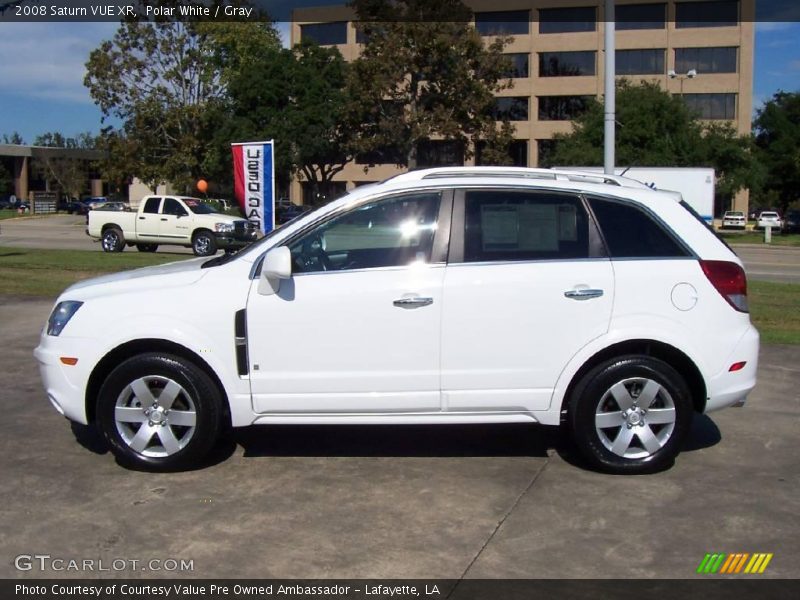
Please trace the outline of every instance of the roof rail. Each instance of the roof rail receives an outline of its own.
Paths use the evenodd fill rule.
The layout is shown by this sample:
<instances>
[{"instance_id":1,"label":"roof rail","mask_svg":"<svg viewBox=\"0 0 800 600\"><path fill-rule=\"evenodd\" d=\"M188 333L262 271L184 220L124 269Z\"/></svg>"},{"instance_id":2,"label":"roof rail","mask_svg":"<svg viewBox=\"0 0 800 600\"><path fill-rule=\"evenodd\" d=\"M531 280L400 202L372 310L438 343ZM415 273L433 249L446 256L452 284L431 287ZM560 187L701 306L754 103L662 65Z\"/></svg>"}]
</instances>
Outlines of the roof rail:
<instances>
[{"instance_id":1,"label":"roof rail","mask_svg":"<svg viewBox=\"0 0 800 600\"><path fill-rule=\"evenodd\" d=\"M559 169L491 166L469 166L465 167L441 167L411 171L392 177L392 181L416 181L428 179L471 177L509 177L558 180L565 181L577 181L613 185L622 187L643 189L648 188L645 184L636 180L620 176L599 173Z\"/></svg>"}]
</instances>

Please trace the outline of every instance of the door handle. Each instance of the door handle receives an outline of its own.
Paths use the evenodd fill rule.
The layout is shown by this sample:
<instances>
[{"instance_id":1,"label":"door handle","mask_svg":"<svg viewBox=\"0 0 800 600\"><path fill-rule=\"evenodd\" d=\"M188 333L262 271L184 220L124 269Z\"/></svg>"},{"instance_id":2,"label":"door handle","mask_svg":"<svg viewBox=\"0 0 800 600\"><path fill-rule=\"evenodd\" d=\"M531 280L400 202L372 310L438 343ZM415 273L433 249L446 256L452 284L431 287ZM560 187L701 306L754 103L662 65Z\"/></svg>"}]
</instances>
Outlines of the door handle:
<instances>
[{"instance_id":1,"label":"door handle","mask_svg":"<svg viewBox=\"0 0 800 600\"><path fill-rule=\"evenodd\" d=\"M167 218L161 218L161 221L165 221L164 222L168 220Z\"/></svg>"},{"instance_id":2,"label":"door handle","mask_svg":"<svg viewBox=\"0 0 800 600\"><path fill-rule=\"evenodd\" d=\"M575 289L564 292L564 296L571 299L578 300L586 300L603 296L604 292L602 289Z\"/></svg>"},{"instance_id":3,"label":"door handle","mask_svg":"<svg viewBox=\"0 0 800 600\"><path fill-rule=\"evenodd\" d=\"M393 306L404 308L415 308L429 305L433 303L433 298L429 297L424 297L414 296L412 297L405 297L393 301Z\"/></svg>"},{"instance_id":4,"label":"door handle","mask_svg":"<svg viewBox=\"0 0 800 600\"><path fill-rule=\"evenodd\" d=\"M146 218L142 216L139 216L138 219L141 220L145 220Z\"/></svg>"}]
</instances>

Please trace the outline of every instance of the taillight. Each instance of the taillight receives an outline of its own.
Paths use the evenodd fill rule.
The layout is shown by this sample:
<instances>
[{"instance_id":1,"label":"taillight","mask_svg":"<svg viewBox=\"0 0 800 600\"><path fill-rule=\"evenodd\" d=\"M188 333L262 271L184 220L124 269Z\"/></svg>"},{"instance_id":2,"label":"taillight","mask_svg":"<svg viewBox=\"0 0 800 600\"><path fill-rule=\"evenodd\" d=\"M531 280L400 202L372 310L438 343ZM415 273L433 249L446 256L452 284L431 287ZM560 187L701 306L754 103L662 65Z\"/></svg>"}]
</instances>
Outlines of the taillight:
<instances>
[{"instance_id":1,"label":"taillight","mask_svg":"<svg viewBox=\"0 0 800 600\"><path fill-rule=\"evenodd\" d=\"M741 312L749 312L747 298L747 283L745 273L741 266L733 262L713 260L701 260L700 265L704 273L715 288L732 307Z\"/></svg>"}]
</instances>

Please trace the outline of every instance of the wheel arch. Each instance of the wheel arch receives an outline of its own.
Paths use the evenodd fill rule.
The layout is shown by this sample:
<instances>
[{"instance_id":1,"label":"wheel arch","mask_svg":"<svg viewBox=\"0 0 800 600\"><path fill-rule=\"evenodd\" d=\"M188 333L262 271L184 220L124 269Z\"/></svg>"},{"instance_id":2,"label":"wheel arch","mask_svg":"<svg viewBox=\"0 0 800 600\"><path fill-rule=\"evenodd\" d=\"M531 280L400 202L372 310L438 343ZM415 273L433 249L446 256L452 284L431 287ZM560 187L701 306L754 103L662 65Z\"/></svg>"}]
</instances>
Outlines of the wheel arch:
<instances>
[{"instance_id":1,"label":"wheel arch","mask_svg":"<svg viewBox=\"0 0 800 600\"><path fill-rule=\"evenodd\" d=\"M597 352L584 362L582 366L573 375L561 401L561 421L564 422L570 397L575 387L587 372L599 364L615 357L634 354L652 357L662 360L678 371L684 378L692 396L692 403L696 412L702 413L705 408L707 397L707 386L701 372L693 360L682 351L667 343L649 339L633 339L615 343Z\"/></svg>"},{"instance_id":2,"label":"wheel arch","mask_svg":"<svg viewBox=\"0 0 800 600\"><path fill-rule=\"evenodd\" d=\"M90 375L86 386L85 405L87 420L90 424L95 422L97 397L103 383L111 372L123 361L136 355L151 352L164 352L175 355L190 361L207 374L218 388L223 399L223 413L226 427L230 426L231 421L230 400L223 384L216 372L203 358L193 351L180 344L162 339L146 338L126 342L109 351L95 366Z\"/></svg>"},{"instance_id":3,"label":"wheel arch","mask_svg":"<svg viewBox=\"0 0 800 600\"><path fill-rule=\"evenodd\" d=\"M207 233L214 237L214 232L209 228L204 226L200 226L193 230L191 238L193 242L200 233Z\"/></svg>"},{"instance_id":4,"label":"wheel arch","mask_svg":"<svg viewBox=\"0 0 800 600\"><path fill-rule=\"evenodd\" d=\"M121 226L115 223L104 223L101 228L101 233L103 233L109 229L113 228L117 229L121 232L123 231Z\"/></svg>"}]
</instances>

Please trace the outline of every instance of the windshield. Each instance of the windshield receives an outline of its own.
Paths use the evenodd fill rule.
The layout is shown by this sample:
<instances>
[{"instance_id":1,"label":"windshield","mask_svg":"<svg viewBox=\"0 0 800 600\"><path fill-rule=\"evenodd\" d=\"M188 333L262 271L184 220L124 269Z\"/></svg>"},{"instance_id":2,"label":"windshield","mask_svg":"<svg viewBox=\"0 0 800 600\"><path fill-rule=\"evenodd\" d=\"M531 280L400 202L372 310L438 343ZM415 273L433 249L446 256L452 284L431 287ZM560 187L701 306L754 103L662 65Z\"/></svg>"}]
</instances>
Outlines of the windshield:
<instances>
[{"instance_id":1,"label":"windshield","mask_svg":"<svg viewBox=\"0 0 800 600\"><path fill-rule=\"evenodd\" d=\"M215 208L209 205L202 202L201 200L193 198L180 198L184 203L193 213L198 214L217 214L218 212Z\"/></svg>"},{"instance_id":2,"label":"windshield","mask_svg":"<svg viewBox=\"0 0 800 600\"><path fill-rule=\"evenodd\" d=\"M727 216L734 217L742 217L744 216L742 212L730 212L730 211L726 213Z\"/></svg>"}]
</instances>

